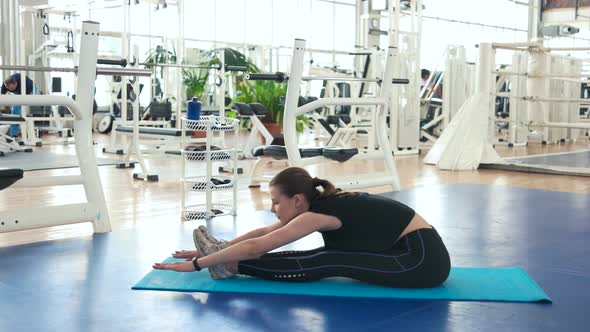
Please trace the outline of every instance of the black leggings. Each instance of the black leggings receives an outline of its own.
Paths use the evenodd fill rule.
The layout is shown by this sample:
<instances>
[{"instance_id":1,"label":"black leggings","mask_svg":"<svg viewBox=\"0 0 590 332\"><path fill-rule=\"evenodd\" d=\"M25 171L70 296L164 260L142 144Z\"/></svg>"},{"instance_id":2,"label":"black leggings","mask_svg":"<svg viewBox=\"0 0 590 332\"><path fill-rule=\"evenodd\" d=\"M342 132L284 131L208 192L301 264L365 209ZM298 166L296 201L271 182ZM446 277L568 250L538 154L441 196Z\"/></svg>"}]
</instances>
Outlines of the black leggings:
<instances>
[{"instance_id":1,"label":"black leggings","mask_svg":"<svg viewBox=\"0 0 590 332\"><path fill-rule=\"evenodd\" d=\"M290 251L265 254L258 259L241 261L238 266L239 273L265 279L285 281L311 281L331 277L346 277L369 283L402 288L424 288L435 287L443 283L447 278L450 272L450 259L446 247L435 229L420 229L406 235L399 240L392 249L382 252L361 252L336 250L323 247L307 251Z\"/></svg>"}]
</instances>

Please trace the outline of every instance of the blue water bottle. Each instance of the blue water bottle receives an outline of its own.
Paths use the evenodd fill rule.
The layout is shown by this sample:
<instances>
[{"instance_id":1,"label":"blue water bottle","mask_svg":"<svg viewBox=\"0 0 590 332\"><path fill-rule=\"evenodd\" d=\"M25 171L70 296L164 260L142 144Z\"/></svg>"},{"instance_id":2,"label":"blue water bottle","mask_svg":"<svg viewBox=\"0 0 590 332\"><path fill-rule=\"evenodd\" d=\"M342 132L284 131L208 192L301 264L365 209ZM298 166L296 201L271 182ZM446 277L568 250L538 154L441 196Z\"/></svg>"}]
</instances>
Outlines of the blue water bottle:
<instances>
[{"instance_id":1,"label":"blue water bottle","mask_svg":"<svg viewBox=\"0 0 590 332\"><path fill-rule=\"evenodd\" d=\"M196 97L192 97L192 99L187 101L187 119L192 120L199 120L200 116L201 106L201 102Z\"/></svg>"}]
</instances>

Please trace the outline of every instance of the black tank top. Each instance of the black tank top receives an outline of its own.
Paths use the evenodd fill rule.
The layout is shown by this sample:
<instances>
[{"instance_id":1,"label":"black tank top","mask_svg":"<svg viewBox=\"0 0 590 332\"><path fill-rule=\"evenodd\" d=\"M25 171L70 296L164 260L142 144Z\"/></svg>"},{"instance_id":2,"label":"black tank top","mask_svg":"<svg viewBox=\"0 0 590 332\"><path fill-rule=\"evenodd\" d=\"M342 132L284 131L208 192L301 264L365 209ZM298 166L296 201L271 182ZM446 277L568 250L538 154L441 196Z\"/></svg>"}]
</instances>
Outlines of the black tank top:
<instances>
[{"instance_id":1,"label":"black tank top","mask_svg":"<svg viewBox=\"0 0 590 332\"><path fill-rule=\"evenodd\" d=\"M392 248L403 231L415 215L415 210L397 201L381 196L364 193L359 193L354 195L335 196L314 200L310 205L310 211L312 212L334 216L341 221L342 227L336 230L320 232L321 233L327 249L374 251L382 251Z\"/></svg>"}]
</instances>

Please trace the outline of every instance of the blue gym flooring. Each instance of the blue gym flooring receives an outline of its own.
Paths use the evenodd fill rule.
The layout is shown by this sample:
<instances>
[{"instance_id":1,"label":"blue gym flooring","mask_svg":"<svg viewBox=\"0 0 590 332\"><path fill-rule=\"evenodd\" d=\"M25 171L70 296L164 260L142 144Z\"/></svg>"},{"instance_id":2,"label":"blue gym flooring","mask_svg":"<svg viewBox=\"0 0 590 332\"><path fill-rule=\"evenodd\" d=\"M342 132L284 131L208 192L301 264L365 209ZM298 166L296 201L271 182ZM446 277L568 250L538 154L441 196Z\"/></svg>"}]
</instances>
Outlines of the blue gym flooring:
<instances>
[{"instance_id":1,"label":"blue gym flooring","mask_svg":"<svg viewBox=\"0 0 590 332\"><path fill-rule=\"evenodd\" d=\"M519 158L508 158L507 161L519 164L541 165L548 166L570 167L575 168L590 168L590 150L586 151L583 151L564 153L523 157Z\"/></svg>"},{"instance_id":2,"label":"blue gym flooring","mask_svg":"<svg viewBox=\"0 0 590 332\"><path fill-rule=\"evenodd\" d=\"M453 265L469 267L520 266L528 272L552 299L554 303L457 302L449 301L372 299L274 295L183 293L151 291L132 291L130 287L150 271L152 262L161 261L176 249L192 247L192 230L199 222L180 223L173 215L168 225L142 225L135 229L79 238L0 248L0 331L311 331L471 331L475 330L492 331L587 331L590 275L590 195L523 189L499 186L454 184L430 186L388 195L412 206L435 226L448 246ZM218 217L206 223L214 235L225 238L274 221L271 212L242 212L236 217ZM321 237L312 236L287 248L306 249L321 245Z\"/></svg>"}]
</instances>

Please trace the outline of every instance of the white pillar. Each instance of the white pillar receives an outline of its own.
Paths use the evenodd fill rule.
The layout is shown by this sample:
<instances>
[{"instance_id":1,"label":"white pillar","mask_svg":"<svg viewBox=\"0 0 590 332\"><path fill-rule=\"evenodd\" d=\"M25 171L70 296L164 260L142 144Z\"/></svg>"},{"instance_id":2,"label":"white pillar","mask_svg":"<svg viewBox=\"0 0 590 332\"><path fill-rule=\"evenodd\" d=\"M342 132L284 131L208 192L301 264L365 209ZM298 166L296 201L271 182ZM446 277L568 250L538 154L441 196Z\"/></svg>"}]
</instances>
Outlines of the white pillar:
<instances>
[{"instance_id":1,"label":"white pillar","mask_svg":"<svg viewBox=\"0 0 590 332\"><path fill-rule=\"evenodd\" d=\"M541 42L543 37L542 30L540 29L541 21L541 10L542 0L528 0L529 4L528 13L528 42L537 42L540 38Z\"/></svg>"},{"instance_id":2,"label":"white pillar","mask_svg":"<svg viewBox=\"0 0 590 332\"><path fill-rule=\"evenodd\" d=\"M384 157L384 161L387 173L392 174L392 189L395 191L399 191L401 187L400 186L399 178L392 151L392 146L389 141L387 134L386 116L392 105L391 99L388 99L389 105L382 105L378 106L378 113L376 113L374 118L376 126L378 144ZM398 55L396 47L390 46L387 51L386 58L386 62L380 94L380 97L385 99L392 94L393 85L392 82L394 74L394 70L393 70L395 58Z\"/></svg>"},{"instance_id":3,"label":"white pillar","mask_svg":"<svg viewBox=\"0 0 590 332\"><path fill-rule=\"evenodd\" d=\"M486 111L488 112L488 119L495 119L495 105L494 101L495 97L491 94L495 92L495 75L492 75L492 72L495 68L495 54L491 43L479 43L479 52L477 64L476 85L475 91L482 94ZM494 142L494 121L488 120L488 142Z\"/></svg>"},{"instance_id":4,"label":"white pillar","mask_svg":"<svg viewBox=\"0 0 590 332\"><path fill-rule=\"evenodd\" d=\"M178 15L178 35L177 40L176 63L179 65L183 63L184 53L184 2L181 0L177 3ZM186 98L182 98L182 90L183 86L182 73L182 68L175 68L176 78L176 95L177 99L176 106L176 128L181 128L181 114L182 106L186 101L182 99L188 99L192 96L186 96Z\"/></svg>"},{"instance_id":5,"label":"white pillar","mask_svg":"<svg viewBox=\"0 0 590 332\"><path fill-rule=\"evenodd\" d=\"M129 22L130 20L128 0L122 0L123 12L123 22L122 45L122 57L128 60L129 56ZM127 94L127 86L128 76L121 76L121 108L122 125L127 125L127 111L128 113L127 104L128 97ZM138 119L134 119L134 121Z\"/></svg>"},{"instance_id":6,"label":"white pillar","mask_svg":"<svg viewBox=\"0 0 590 332\"><path fill-rule=\"evenodd\" d=\"M538 75L541 76L547 73L548 57L543 51L531 49L529 52L529 58L527 71L529 75L527 78L527 96L536 97L545 97L547 88L546 85L546 79L542 77L530 77ZM533 100L527 100L527 112L529 121L535 123L542 123L546 122L547 116L547 103ZM544 129L540 127L532 127L533 130Z\"/></svg>"}]
</instances>

